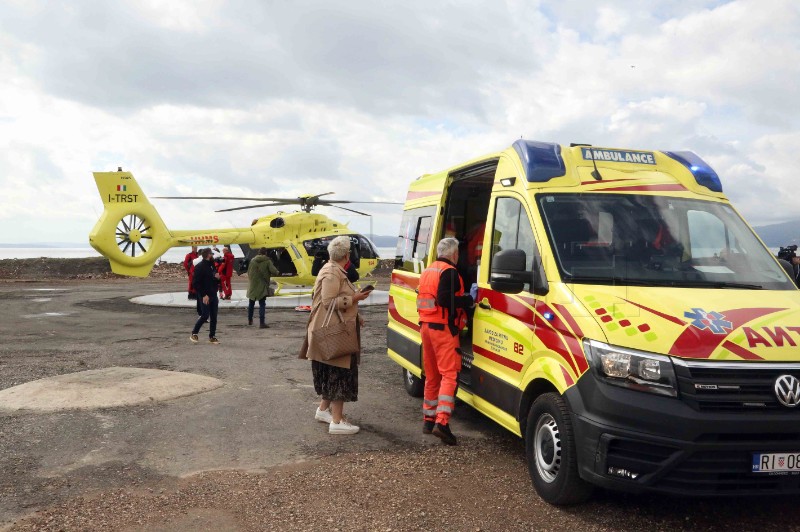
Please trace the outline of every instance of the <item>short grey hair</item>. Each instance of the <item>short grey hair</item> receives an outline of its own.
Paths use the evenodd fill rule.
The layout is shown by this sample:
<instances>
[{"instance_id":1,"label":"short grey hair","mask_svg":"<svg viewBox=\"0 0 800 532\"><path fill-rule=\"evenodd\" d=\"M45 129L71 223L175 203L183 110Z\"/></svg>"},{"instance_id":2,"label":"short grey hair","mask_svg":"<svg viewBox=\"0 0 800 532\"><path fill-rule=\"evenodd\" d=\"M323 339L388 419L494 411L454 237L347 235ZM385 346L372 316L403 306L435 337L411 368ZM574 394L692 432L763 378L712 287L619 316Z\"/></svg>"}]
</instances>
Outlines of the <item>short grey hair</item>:
<instances>
[{"instance_id":1,"label":"short grey hair","mask_svg":"<svg viewBox=\"0 0 800 532\"><path fill-rule=\"evenodd\" d=\"M450 259L454 257L455 252L457 251L459 246L459 241L455 238L451 237L447 237L440 240L437 245L437 257L442 258L446 258Z\"/></svg>"},{"instance_id":2,"label":"short grey hair","mask_svg":"<svg viewBox=\"0 0 800 532\"><path fill-rule=\"evenodd\" d=\"M351 244L350 237L346 236L339 236L329 242L327 249L330 259L335 262L338 262L347 257L350 251Z\"/></svg>"}]
</instances>

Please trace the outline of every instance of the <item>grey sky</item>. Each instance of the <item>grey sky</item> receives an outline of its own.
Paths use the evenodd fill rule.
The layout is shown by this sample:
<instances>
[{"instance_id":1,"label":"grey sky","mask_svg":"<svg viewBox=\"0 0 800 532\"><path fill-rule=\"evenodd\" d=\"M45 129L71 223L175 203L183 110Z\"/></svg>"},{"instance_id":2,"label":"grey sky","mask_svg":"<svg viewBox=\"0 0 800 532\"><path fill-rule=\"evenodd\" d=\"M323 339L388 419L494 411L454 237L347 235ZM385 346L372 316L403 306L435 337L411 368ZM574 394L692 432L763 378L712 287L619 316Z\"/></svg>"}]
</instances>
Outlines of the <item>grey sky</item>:
<instances>
[{"instance_id":1,"label":"grey sky","mask_svg":"<svg viewBox=\"0 0 800 532\"><path fill-rule=\"evenodd\" d=\"M133 171L148 195L202 194L293 195L335 190L337 199L402 201L410 179L507 146L517 138L651 149L692 149L716 168L729 196L752 224L778 222L793 217L794 176L791 149L800 139L796 124L800 113L794 92L800 78L800 7L789 0L685 1L635 1L499 2L281 2L235 1L43 2L16 0L0 4L0 137L6 149L0 152L0 182L7 191L0 214L0 241L84 241L101 208L90 172L121 167ZM213 215L213 208L232 206L160 202L157 206L171 228L248 225L254 210L241 217ZM399 208L375 209L374 230L380 234L393 234L399 220ZM350 224L363 232L366 222L355 217Z\"/></svg>"}]
</instances>

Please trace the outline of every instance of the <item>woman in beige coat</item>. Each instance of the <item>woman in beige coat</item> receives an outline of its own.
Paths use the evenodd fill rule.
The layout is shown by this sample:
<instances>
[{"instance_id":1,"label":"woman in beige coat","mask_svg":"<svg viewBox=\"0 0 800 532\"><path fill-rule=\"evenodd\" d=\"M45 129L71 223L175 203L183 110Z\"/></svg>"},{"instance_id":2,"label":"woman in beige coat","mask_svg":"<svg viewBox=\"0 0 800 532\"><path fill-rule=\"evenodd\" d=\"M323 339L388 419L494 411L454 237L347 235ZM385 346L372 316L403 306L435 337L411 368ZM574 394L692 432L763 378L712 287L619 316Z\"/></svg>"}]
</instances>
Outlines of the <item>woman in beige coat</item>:
<instances>
[{"instance_id":1,"label":"woman in beige coat","mask_svg":"<svg viewBox=\"0 0 800 532\"><path fill-rule=\"evenodd\" d=\"M325 361L310 349L305 341L299 358L311 360L315 391L323 398L315 414L315 419L329 424L329 434L354 434L359 431L359 427L348 422L343 415L344 402L357 401L358 389L358 366L360 359L360 352ZM318 275L313 289L311 311L307 332L322 326L329 306L334 304L342 313L345 321L357 319L362 326L363 322L358 314L358 302L369 297L369 292L359 292L347 278L345 268L350 252L350 238L346 236L338 236L328 244L329 261L323 266Z\"/></svg>"}]
</instances>

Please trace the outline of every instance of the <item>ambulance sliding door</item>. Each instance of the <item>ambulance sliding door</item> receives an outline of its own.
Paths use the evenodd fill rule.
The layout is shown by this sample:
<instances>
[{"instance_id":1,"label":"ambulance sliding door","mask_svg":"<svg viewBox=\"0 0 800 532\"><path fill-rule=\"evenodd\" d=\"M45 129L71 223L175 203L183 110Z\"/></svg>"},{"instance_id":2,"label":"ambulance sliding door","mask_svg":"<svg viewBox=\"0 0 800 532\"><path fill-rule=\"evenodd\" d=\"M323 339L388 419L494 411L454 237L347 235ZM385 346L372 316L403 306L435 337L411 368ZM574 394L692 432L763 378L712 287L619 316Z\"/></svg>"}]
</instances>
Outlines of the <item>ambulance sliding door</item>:
<instances>
[{"instance_id":1,"label":"ambulance sliding door","mask_svg":"<svg viewBox=\"0 0 800 532\"><path fill-rule=\"evenodd\" d=\"M530 361L534 341L533 324L535 296L527 291L532 288L526 284L524 291L518 294L506 294L492 290L488 282L492 259L497 252L506 249L520 249L525 251L527 271L533 271L538 250L528 212L521 196L510 191L493 197L487 229L484 239L482 265L479 274L479 290L474 318L472 387L476 395L501 411L496 413L497 420L503 424L513 424L519 404L520 394L519 386L525 369Z\"/></svg>"}]
</instances>

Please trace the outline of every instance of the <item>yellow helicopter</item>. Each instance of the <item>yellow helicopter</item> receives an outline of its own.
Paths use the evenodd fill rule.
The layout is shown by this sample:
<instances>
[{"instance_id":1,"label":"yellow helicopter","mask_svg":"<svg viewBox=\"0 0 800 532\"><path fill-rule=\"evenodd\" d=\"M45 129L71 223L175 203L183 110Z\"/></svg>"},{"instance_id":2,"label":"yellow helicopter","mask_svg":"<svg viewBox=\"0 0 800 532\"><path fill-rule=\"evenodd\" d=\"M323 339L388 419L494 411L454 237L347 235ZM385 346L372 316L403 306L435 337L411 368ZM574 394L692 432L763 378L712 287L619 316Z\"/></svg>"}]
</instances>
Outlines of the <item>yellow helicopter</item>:
<instances>
[{"instance_id":1,"label":"yellow helicopter","mask_svg":"<svg viewBox=\"0 0 800 532\"><path fill-rule=\"evenodd\" d=\"M146 277L159 257L170 248L184 246L209 246L239 244L247 261L260 247L265 247L280 273L280 277L274 279L280 287L284 285L309 286L314 284L315 276L312 272L315 258L325 253L329 240L341 235L349 236L358 261L357 270L362 278L377 267L379 257L374 245L368 238L351 230L347 226L328 217L311 211L319 205L333 206L360 214L367 214L338 205L344 203L394 203L390 202L354 202L343 200L325 200L320 197L331 193L301 196L296 198L184 197L161 197L167 199L213 199L262 201L267 203L222 209L218 212L294 204L299 203L302 211L289 213L280 212L253 220L250 227L202 230L169 230L130 172L120 170L113 172L93 172L104 207L103 213L89 234L89 240L92 247L109 260L113 273L129 276Z\"/></svg>"}]
</instances>

